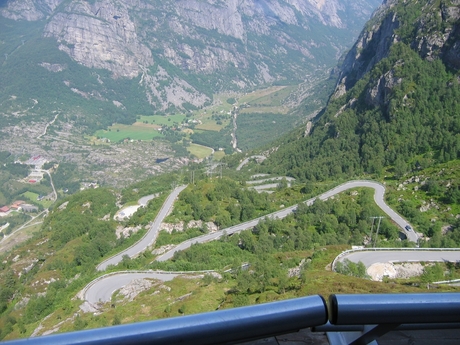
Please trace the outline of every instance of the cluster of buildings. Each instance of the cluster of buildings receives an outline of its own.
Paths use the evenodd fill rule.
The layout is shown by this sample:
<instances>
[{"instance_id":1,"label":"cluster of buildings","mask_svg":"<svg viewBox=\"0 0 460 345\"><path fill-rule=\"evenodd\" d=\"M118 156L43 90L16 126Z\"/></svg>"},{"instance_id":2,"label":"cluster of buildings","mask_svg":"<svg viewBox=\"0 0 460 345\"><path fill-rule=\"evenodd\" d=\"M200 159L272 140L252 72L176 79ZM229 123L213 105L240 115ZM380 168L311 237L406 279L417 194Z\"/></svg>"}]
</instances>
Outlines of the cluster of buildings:
<instances>
[{"instance_id":1,"label":"cluster of buildings","mask_svg":"<svg viewBox=\"0 0 460 345\"><path fill-rule=\"evenodd\" d=\"M39 210L38 206L33 205L31 204L27 204L25 201L19 200L13 202L10 206L4 206L0 207L0 217L4 217L8 215L12 212L14 211L33 212L38 212Z\"/></svg>"},{"instance_id":2,"label":"cluster of buildings","mask_svg":"<svg viewBox=\"0 0 460 345\"><path fill-rule=\"evenodd\" d=\"M25 162L23 163L27 165L35 166L36 169L41 169L41 168L44 164L48 162L48 161L46 158L39 155L34 155Z\"/></svg>"}]
</instances>

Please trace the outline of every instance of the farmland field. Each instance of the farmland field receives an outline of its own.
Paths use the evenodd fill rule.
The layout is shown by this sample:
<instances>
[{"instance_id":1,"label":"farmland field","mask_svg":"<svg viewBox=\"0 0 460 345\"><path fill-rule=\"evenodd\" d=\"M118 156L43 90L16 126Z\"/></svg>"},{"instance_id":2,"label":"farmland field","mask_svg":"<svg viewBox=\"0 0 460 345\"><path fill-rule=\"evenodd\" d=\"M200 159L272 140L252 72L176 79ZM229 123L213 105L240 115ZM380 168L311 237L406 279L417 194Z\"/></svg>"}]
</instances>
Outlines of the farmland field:
<instances>
[{"instance_id":1,"label":"farmland field","mask_svg":"<svg viewBox=\"0 0 460 345\"><path fill-rule=\"evenodd\" d=\"M267 113L278 114L287 114L287 113L290 109L291 108L281 106L275 107L265 106L251 107L253 106L246 108L242 108L240 111L241 114Z\"/></svg>"},{"instance_id":2,"label":"farmland field","mask_svg":"<svg viewBox=\"0 0 460 345\"><path fill-rule=\"evenodd\" d=\"M159 126L155 125L136 122L135 124L131 125L116 124L112 126L107 130L100 130L95 133L96 136L102 138L106 138L113 142L117 142L125 139L142 140L151 140L154 138L163 136L158 130Z\"/></svg>"},{"instance_id":3,"label":"farmland field","mask_svg":"<svg viewBox=\"0 0 460 345\"><path fill-rule=\"evenodd\" d=\"M205 158L211 155L213 151L211 148L204 146L196 144L191 144L187 149L190 153L200 159Z\"/></svg>"},{"instance_id":4,"label":"farmland field","mask_svg":"<svg viewBox=\"0 0 460 345\"><path fill-rule=\"evenodd\" d=\"M219 131L224 127L223 125L219 125L214 121L211 121L198 125L195 127L196 129L212 131Z\"/></svg>"},{"instance_id":5,"label":"farmland field","mask_svg":"<svg viewBox=\"0 0 460 345\"><path fill-rule=\"evenodd\" d=\"M39 195L36 193L34 193L29 191L24 193L21 195L33 202L41 205L45 208L47 208L54 202L51 200L44 200L38 201L37 199ZM26 201L25 199L24 201Z\"/></svg>"},{"instance_id":6,"label":"farmland field","mask_svg":"<svg viewBox=\"0 0 460 345\"><path fill-rule=\"evenodd\" d=\"M244 103L264 105L265 106L277 106L281 105L283 100L287 98L290 94L296 87L292 86L275 86L269 88L252 92L240 98L239 101L240 104Z\"/></svg>"},{"instance_id":7,"label":"farmland field","mask_svg":"<svg viewBox=\"0 0 460 345\"><path fill-rule=\"evenodd\" d=\"M216 151L213 156L214 158L214 160L218 160L219 161L225 156L225 152L223 151Z\"/></svg>"}]
</instances>

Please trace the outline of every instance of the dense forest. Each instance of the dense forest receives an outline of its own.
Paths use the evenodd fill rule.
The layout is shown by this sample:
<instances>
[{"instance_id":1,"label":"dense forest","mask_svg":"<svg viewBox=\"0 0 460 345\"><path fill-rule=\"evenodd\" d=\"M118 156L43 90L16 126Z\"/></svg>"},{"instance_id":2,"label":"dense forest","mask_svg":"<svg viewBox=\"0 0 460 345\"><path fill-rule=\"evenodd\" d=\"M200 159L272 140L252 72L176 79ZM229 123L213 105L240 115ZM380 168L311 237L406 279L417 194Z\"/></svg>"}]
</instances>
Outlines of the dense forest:
<instances>
[{"instance_id":1,"label":"dense forest","mask_svg":"<svg viewBox=\"0 0 460 345\"><path fill-rule=\"evenodd\" d=\"M237 125L238 147L245 151L251 150L268 144L272 142L282 134L287 132L296 126L299 119L295 116L291 115L285 115L269 113L240 113L237 118Z\"/></svg>"},{"instance_id":2,"label":"dense forest","mask_svg":"<svg viewBox=\"0 0 460 345\"><path fill-rule=\"evenodd\" d=\"M425 168L436 162L444 162L454 159L460 158L460 105L458 101L460 94L460 87L456 76L439 60L432 62L421 59L416 53L402 42L393 46L389 57L383 60L345 95L337 99L332 99L325 111L315 124L313 131L309 136L300 138L302 131L298 130L283 142L279 150L272 155L266 163L271 172L286 172L299 179L312 181L370 173L379 176L383 175L385 167L392 167L399 178L413 168L420 166ZM401 82L395 86L388 97L389 101L386 107L375 106L368 104L367 100L370 91L382 74L391 73ZM352 102L354 106L341 111L342 106ZM403 58L404 64L397 64Z\"/></svg>"}]
</instances>

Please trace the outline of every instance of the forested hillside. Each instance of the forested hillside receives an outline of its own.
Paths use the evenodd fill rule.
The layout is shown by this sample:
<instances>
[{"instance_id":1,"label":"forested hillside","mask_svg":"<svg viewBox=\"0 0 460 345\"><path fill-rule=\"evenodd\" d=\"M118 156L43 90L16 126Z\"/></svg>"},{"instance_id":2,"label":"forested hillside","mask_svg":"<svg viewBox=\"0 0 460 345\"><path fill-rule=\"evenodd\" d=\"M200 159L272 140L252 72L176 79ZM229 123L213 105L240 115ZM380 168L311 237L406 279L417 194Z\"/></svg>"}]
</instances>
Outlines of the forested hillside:
<instances>
[{"instance_id":1,"label":"forested hillside","mask_svg":"<svg viewBox=\"0 0 460 345\"><path fill-rule=\"evenodd\" d=\"M345 60L342 74L335 92L324 111L318 116L311 131L300 128L289 136L278 142L279 148L266 162L272 172L287 172L298 179L314 181L370 173L381 177L389 167L399 176L414 168L427 167L438 162L445 162L460 157L460 106L458 101L460 94L459 80L460 57L458 53L460 33L458 3L454 1L404 2L390 1L387 7L370 22Z\"/></svg>"},{"instance_id":2,"label":"forested hillside","mask_svg":"<svg viewBox=\"0 0 460 345\"><path fill-rule=\"evenodd\" d=\"M460 59L459 0L405 1L389 0L368 24L356 44L344 60L335 91L327 106L315 120L273 144L261 153L269 157L261 163L250 161L239 171L234 168L243 161L243 155L233 155L226 159L227 166L212 176L212 164L194 164L176 174L157 176L119 191L112 189L91 189L58 201L51 209L40 230L27 243L3 255L0 262L0 339L9 339L51 332L77 330L200 312L314 294L370 292L427 292L433 281L460 277L458 265L447 263L421 266L422 275L402 281L383 278L383 282L371 282L368 278L363 263L339 266L341 274L330 270L330 264L339 253L353 245L388 247L456 247L460 246ZM139 290L135 296L116 291L106 303L96 303L97 313L85 312L80 299L74 297L90 282L104 273L95 270L98 263L132 244L148 230L170 190L179 184L188 184L176 201L155 244L134 258L124 257L118 266L108 270L215 270L197 280L189 276L161 282L148 279L133 283ZM376 180L386 187L385 202L412 225L418 241L406 241L400 230L375 203L371 189L355 188L330 197L323 201L318 199L309 206L301 204L283 219L264 219L252 229L231 235L223 231L220 239L202 244L194 243L189 249L177 252L171 260L155 261L160 255L184 240L278 211L316 196L346 181L359 178ZM138 204L138 200L148 195L154 199L127 219L115 219L114 214ZM253 187L275 182L268 193L258 193ZM442 286L437 291L455 291L458 287ZM295 177L288 186L285 174ZM3 171L4 180L9 177L10 171Z\"/></svg>"}]
</instances>

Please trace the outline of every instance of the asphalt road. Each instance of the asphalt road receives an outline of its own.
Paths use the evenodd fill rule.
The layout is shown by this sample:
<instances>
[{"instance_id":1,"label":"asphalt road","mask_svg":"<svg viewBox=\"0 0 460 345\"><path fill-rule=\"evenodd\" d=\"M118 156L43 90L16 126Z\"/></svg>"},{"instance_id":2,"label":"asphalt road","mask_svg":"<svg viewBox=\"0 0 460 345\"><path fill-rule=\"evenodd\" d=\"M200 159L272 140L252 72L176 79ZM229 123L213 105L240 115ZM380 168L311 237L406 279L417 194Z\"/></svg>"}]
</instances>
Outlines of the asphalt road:
<instances>
[{"instance_id":1,"label":"asphalt road","mask_svg":"<svg viewBox=\"0 0 460 345\"><path fill-rule=\"evenodd\" d=\"M142 206L143 207L147 206L148 202L155 198L156 198L161 194L159 193L155 194L154 194L143 197L142 198L138 200L138 204Z\"/></svg>"},{"instance_id":2,"label":"asphalt road","mask_svg":"<svg viewBox=\"0 0 460 345\"><path fill-rule=\"evenodd\" d=\"M376 182L359 180L360 181L351 181L334 188L318 196L318 199L325 200L337 194L353 188L364 187L372 188L375 190L374 199L376 203L396 224L400 226L401 231L405 232L409 240L413 242L417 242L417 236L413 231L407 232L404 227L409 224L409 223L387 205L384 200L384 196L385 190L384 186ZM274 219L282 219L297 209L297 205L295 205L265 216L212 233L204 235L182 242L174 248L160 256L155 260L160 261L165 261L173 257L174 253L189 248L192 244L208 242L220 238L224 233L231 234L252 228L261 220L267 217ZM316 198L312 198L304 202L309 206L312 205Z\"/></svg>"},{"instance_id":3,"label":"asphalt road","mask_svg":"<svg viewBox=\"0 0 460 345\"><path fill-rule=\"evenodd\" d=\"M406 235L409 241L414 242L418 242L418 237L414 231L407 231L404 226L408 225L413 228L411 224L410 224L398 214L389 207L384 201L385 187L377 182L359 180L357 181L351 181L337 187L321 195L319 198L323 200L328 198L331 196L351 188L363 187L367 187L375 189L374 200L379 207L387 214L389 218L397 224Z\"/></svg>"},{"instance_id":4,"label":"asphalt road","mask_svg":"<svg viewBox=\"0 0 460 345\"><path fill-rule=\"evenodd\" d=\"M110 258L104 261L97 266L97 270L102 271L106 269L110 265L116 265L122 260L123 256L127 255L130 257L134 257L146 249L146 248L154 243L158 234L160 225L163 220L169 212L175 200L182 190L183 191L187 186L180 186L175 189L168 197L158 214L149 230L143 238L132 246Z\"/></svg>"},{"instance_id":5,"label":"asphalt road","mask_svg":"<svg viewBox=\"0 0 460 345\"><path fill-rule=\"evenodd\" d=\"M104 303L110 301L113 293L136 279L157 279L163 281L170 281L179 275L177 274L162 273L152 272L146 272L142 273L123 273L107 276L94 282L86 291L85 296L85 300L92 304L100 302Z\"/></svg>"},{"instance_id":6,"label":"asphalt road","mask_svg":"<svg viewBox=\"0 0 460 345\"><path fill-rule=\"evenodd\" d=\"M347 259L355 263L362 262L367 268L376 263L399 262L408 262L412 261L417 262L442 262L446 261L451 262L455 262L460 261L460 249L456 251L428 250L406 250L408 251L389 249L388 250L368 251L361 251L351 252L340 257L338 261L342 262Z\"/></svg>"},{"instance_id":7,"label":"asphalt road","mask_svg":"<svg viewBox=\"0 0 460 345\"><path fill-rule=\"evenodd\" d=\"M255 155L257 156L252 156L245 159L240 163L236 169L237 171L241 170L243 166L247 164L251 159L258 159L264 161L267 157L259 155Z\"/></svg>"},{"instance_id":8,"label":"asphalt road","mask_svg":"<svg viewBox=\"0 0 460 345\"><path fill-rule=\"evenodd\" d=\"M163 280L172 280L177 275L171 274L165 274L150 272L144 273L121 273L108 276L94 282L85 292L85 300L91 303L102 302L110 300L111 296L114 292L135 279L146 278L151 278ZM119 263L124 255L135 256L144 250L155 241L161 223L168 213L180 192L186 188L186 186L182 186L177 188L170 194L156 218L148 233L138 242L133 246L100 264L96 269L103 270L109 265L115 265ZM164 261L169 259L173 256L175 252L189 248L193 243L202 243L217 239L225 234L231 234L254 227L261 220L267 217L274 219L282 219L296 210L297 204L271 214L213 233L208 234L185 241L178 245L173 249L158 257L157 261ZM386 205L383 198L385 190L383 185L370 181L350 181L318 196L319 199L325 200L337 194L350 189L361 187L373 188L375 190L374 199L378 206L394 221L405 231L411 241L417 241L416 235L412 236L403 229L408 223L400 216ZM385 260L382 262L387 262L393 258L393 252L387 252L383 253L377 252L365 252L363 257L357 253L356 259L352 257L353 261L356 260L366 262L371 262L374 260ZM420 252L410 252L411 258L420 260ZM304 202L308 205L312 205L316 198L312 198ZM374 254L377 255L377 259L369 259L365 258L367 254L372 258ZM411 259L395 259L406 261ZM428 258L423 257L423 260L428 260ZM378 254L385 254L379 257ZM438 255L442 252L437 252Z\"/></svg>"}]
</instances>

